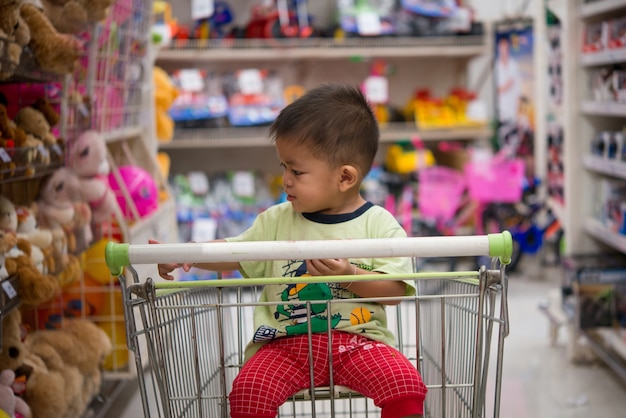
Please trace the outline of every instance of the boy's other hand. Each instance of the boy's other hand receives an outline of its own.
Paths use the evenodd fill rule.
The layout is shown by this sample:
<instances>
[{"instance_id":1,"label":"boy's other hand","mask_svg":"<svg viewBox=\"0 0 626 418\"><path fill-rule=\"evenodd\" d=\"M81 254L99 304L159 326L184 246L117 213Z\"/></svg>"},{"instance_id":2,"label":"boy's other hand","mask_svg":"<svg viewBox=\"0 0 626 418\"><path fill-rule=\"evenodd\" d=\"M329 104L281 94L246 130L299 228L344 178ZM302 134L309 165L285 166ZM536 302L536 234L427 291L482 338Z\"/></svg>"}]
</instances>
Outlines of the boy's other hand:
<instances>
[{"instance_id":1,"label":"boy's other hand","mask_svg":"<svg viewBox=\"0 0 626 418\"><path fill-rule=\"evenodd\" d=\"M313 276L349 275L354 274L354 266L350 263L348 259L318 259L314 260L308 260L306 261L308 273Z\"/></svg>"},{"instance_id":2,"label":"boy's other hand","mask_svg":"<svg viewBox=\"0 0 626 418\"><path fill-rule=\"evenodd\" d=\"M174 280L175 278L170 273L177 268L182 267L185 272L188 272L193 265L190 263L171 263L165 264L158 264L158 272L160 277L167 280ZM148 242L150 244L161 244L161 242L153 239L149 239Z\"/></svg>"}]
</instances>

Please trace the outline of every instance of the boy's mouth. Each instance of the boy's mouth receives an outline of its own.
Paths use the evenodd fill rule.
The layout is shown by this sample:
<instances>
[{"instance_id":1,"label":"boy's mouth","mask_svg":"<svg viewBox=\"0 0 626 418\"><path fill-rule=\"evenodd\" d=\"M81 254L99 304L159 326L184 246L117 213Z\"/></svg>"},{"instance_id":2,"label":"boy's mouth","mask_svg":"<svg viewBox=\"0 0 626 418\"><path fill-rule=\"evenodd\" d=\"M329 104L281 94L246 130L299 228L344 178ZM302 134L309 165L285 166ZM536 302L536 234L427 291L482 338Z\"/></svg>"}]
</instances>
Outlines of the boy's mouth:
<instances>
[{"instance_id":1,"label":"boy's mouth","mask_svg":"<svg viewBox=\"0 0 626 418\"><path fill-rule=\"evenodd\" d=\"M287 201L291 202L295 200L295 196L291 195L287 195Z\"/></svg>"}]
</instances>

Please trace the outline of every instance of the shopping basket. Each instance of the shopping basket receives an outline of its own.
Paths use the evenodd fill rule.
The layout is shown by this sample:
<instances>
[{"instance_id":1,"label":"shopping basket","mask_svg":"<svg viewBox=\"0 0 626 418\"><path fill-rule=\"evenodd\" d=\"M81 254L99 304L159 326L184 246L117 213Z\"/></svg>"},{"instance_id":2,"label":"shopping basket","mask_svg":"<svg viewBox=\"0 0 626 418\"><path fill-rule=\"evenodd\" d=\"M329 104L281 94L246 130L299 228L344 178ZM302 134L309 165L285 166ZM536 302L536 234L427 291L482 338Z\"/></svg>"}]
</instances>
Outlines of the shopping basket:
<instances>
[{"instance_id":1,"label":"shopping basket","mask_svg":"<svg viewBox=\"0 0 626 418\"><path fill-rule=\"evenodd\" d=\"M354 282L355 276L301 277L228 279L188 282L156 280L138 277L136 266L141 264L372 257L492 256L492 266L468 271L358 276L358 280L414 280L418 291L415 296L403 297L401 303L387 308L390 329L396 333L398 347L418 368L429 390L425 404L425 417L499 417L503 346L508 327L506 264L510 257L513 242L507 231L497 234L455 237L423 237L350 240L350 246L341 240L319 241L213 243L142 245L109 243L106 250L107 263L113 274L119 276L124 296L128 346L134 355L145 417L228 417L228 396L232 382L243 362L244 347L251 338L251 318L263 285L285 283ZM331 386L301 391L281 407L278 417L379 417L380 412L371 401L344 387L334 386L331 379ZM327 304L328 311L341 300L308 301ZM492 339L498 343L494 349Z\"/></svg>"}]
</instances>

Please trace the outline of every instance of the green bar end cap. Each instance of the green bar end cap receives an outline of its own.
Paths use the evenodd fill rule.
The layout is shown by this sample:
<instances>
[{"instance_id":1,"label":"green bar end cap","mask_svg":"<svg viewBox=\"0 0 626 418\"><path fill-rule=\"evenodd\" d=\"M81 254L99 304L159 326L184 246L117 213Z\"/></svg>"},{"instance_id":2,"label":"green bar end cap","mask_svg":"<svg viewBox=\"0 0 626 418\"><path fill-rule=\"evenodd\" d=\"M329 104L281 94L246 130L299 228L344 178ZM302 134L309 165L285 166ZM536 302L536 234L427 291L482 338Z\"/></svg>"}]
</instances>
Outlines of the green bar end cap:
<instances>
[{"instance_id":1,"label":"green bar end cap","mask_svg":"<svg viewBox=\"0 0 626 418\"><path fill-rule=\"evenodd\" d=\"M501 263L506 265L510 263L513 249L512 236L510 232L505 230L503 232L495 234L488 234L489 246L489 255L492 257L499 257Z\"/></svg>"},{"instance_id":2,"label":"green bar end cap","mask_svg":"<svg viewBox=\"0 0 626 418\"><path fill-rule=\"evenodd\" d=\"M124 267L130 265L129 258L129 244L123 243L118 243L108 242L105 249L105 255L106 263L113 276L120 276L122 273Z\"/></svg>"}]
</instances>

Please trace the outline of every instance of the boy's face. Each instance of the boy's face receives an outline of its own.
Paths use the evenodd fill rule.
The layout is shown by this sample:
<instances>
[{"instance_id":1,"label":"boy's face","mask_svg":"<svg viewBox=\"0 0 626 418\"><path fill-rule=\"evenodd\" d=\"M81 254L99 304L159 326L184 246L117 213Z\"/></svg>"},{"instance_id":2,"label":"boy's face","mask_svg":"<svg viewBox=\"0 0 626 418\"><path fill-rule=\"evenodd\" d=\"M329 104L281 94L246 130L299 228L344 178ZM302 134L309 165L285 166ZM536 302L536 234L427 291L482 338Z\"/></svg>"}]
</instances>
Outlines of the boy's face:
<instances>
[{"instance_id":1,"label":"boy's face","mask_svg":"<svg viewBox=\"0 0 626 418\"><path fill-rule=\"evenodd\" d=\"M280 164L283 169L283 188L295 211L301 213L307 213L320 212L329 214L338 213L345 213L345 192L340 191L341 169L330 167L328 163L313 157L312 153L304 146L298 146L276 139L276 148Z\"/></svg>"}]
</instances>

